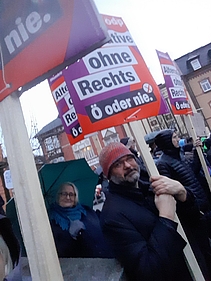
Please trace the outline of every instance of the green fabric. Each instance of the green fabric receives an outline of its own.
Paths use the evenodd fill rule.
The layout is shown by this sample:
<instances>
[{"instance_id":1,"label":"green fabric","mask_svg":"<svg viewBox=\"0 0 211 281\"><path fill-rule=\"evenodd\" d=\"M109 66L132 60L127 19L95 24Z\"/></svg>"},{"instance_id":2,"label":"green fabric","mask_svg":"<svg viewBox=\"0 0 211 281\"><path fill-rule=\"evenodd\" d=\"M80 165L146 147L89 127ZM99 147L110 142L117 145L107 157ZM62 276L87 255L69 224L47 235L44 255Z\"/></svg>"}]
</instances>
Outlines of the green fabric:
<instances>
[{"instance_id":1,"label":"green fabric","mask_svg":"<svg viewBox=\"0 0 211 281\"><path fill-rule=\"evenodd\" d=\"M57 192L57 190L62 183L67 182L73 182L77 186L79 193L79 202L84 205L88 206L92 208L93 207L93 203L95 188L97 184L98 180L98 176L93 172L87 163L85 159L81 159L77 160L74 160L56 163L57 164L47 164L42 167L38 173L39 179L47 210L50 207L51 203L54 203ZM6 215L11 221L13 229L21 245L22 252L21 255L26 257L26 253L21 233L16 211L14 199L13 198L6 204Z\"/></svg>"},{"instance_id":2,"label":"green fabric","mask_svg":"<svg viewBox=\"0 0 211 281\"><path fill-rule=\"evenodd\" d=\"M60 185L65 182L71 182L75 184L78 190L79 194L79 202L84 205L86 205L92 208L93 207L93 203L95 188L97 184L98 180L98 176L94 173L87 163L85 159L77 159L79 160L74 160L62 162L51 164L46 164L42 167L38 173L39 178L41 186L47 209L49 208L51 204L55 202L57 191Z\"/></svg>"}]
</instances>

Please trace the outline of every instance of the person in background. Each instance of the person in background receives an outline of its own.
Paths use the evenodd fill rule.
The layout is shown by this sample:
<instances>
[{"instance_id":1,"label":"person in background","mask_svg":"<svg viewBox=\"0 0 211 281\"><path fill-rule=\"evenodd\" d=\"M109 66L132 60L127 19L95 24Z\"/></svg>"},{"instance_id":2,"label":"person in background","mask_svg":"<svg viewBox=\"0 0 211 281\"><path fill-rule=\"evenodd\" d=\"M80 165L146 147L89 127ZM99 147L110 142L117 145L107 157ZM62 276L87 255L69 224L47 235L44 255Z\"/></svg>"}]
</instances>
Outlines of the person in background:
<instances>
[{"instance_id":1,"label":"person in background","mask_svg":"<svg viewBox=\"0 0 211 281\"><path fill-rule=\"evenodd\" d=\"M204 140L204 143L207 149L206 156L206 158L211 168L211 138L208 138Z\"/></svg>"},{"instance_id":2,"label":"person in background","mask_svg":"<svg viewBox=\"0 0 211 281\"><path fill-rule=\"evenodd\" d=\"M201 165L196 149L194 149L194 156L192 161L185 161L187 160L181 152L181 148L179 144L180 139L176 131L170 129L166 129L161 131L156 137L155 140L156 145L163 151L163 153L159 160L156 164L160 174L167 176L171 178L179 181L183 184L186 183L195 193L199 201L199 205L202 207L201 211L205 211L209 203L206 196L207 193L200 184L197 179L197 175L201 172ZM201 146L201 141L197 138L195 146Z\"/></svg>"},{"instance_id":3,"label":"person in background","mask_svg":"<svg viewBox=\"0 0 211 281\"><path fill-rule=\"evenodd\" d=\"M120 143L114 142L103 148L99 156L99 161L104 173L109 180L109 191L101 213L101 223L104 234L110 243L114 251L116 257L121 263L128 281L138 281L142 280L147 281L188 281L193 280L190 274L184 257L183 250L186 244L184 240L177 231L177 223L174 222L176 211L180 219L191 228L192 233L199 222L200 212L194 196L192 192L177 181L168 178L164 176L153 176L150 178L151 182L151 188L146 197L142 192L142 187L139 181L139 167L134 156L129 149ZM192 244L191 246L197 248L201 265L206 281L210 280L209 271L209 265L197 243L197 241L191 240Z\"/></svg>"},{"instance_id":4,"label":"person in background","mask_svg":"<svg viewBox=\"0 0 211 281\"><path fill-rule=\"evenodd\" d=\"M97 185L99 185L100 184L102 188L102 192L106 193L108 190L108 181L103 174L102 168L103 167L99 166L93 171L98 175L98 181Z\"/></svg>"},{"instance_id":5,"label":"person in background","mask_svg":"<svg viewBox=\"0 0 211 281\"><path fill-rule=\"evenodd\" d=\"M179 138L176 132L170 129L160 131L160 132L155 139L156 144L163 152L160 158L156 163L159 173L172 179L177 180L183 185L187 187L192 190L195 195L199 205L200 210L203 214L203 218L207 224L207 227L211 238L211 206L210 191L208 186L205 181L206 181L205 177L202 178L201 173L201 163L198 156L196 149L194 149L194 153L193 160L189 161L185 158L183 153L181 153L181 149L179 145ZM194 146L199 146L202 144L198 138Z\"/></svg>"},{"instance_id":6,"label":"person in background","mask_svg":"<svg viewBox=\"0 0 211 281\"><path fill-rule=\"evenodd\" d=\"M135 156L136 157L136 161L137 161L139 165L143 165L143 161L141 157L140 157L136 147L136 143L133 137L125 137L121 139L120 138L120 142L126 146Z\"/></svg>"},{"instance_id":7,"label":"person in background","mask_svg":"<svg viewBox=\"0 0 211 281\"><path fill-rule=\"evenodd\" d=\"M150 149L150 152L155 163L157 161L162 153L162 151L160 151L157 147L155 143L155 137L158 132L159 131L153 131L155 132L151 132L153 133L153 137L150 138L145 140L148 145ZM147 136L146 134L145 138Z\"/></svg>"},{"instance_id":8,"label":"person in background","mask_svg":"<svg viewBox=\"0 0 211 281\"><path fill-rule=\"evenodd\" d=\"M104 258L113 257L104 239L100 225L99 219L95 211L88 207L79 203L78 195L78 191L75 185L69 181L61 185L58 190L56 201L50 208L49 213L50 222L55 243L58 255L58 257L63 258L75 257Z\"/></svg>"},{"instance_id":9,"label":"person in background","mask_svg":"<svg viewBox=\"0 0 211 281\"><path fill-rule=\"evenodd\" d=\"M20 258L20 246L18 241L13 231L11 222L10 221L7 217L1 214L0 215L0 271L1 269L0 274L1 279L0 280L9 281L21 281L22 279L21 275Z\"/></svg>"},{"instance_id":10,"label":"person in background","mask_svg":"<svg viewBox=\"0 0 211 281\"><path fill-rule=\"evenodd\" d=\"M181 148L181 149L184 153L186 159L190 162L192 162L194 159L194 149L193 138L191 137L187 137L185 141L184 147L183 145Z\"/></svg>"}]
</instances>

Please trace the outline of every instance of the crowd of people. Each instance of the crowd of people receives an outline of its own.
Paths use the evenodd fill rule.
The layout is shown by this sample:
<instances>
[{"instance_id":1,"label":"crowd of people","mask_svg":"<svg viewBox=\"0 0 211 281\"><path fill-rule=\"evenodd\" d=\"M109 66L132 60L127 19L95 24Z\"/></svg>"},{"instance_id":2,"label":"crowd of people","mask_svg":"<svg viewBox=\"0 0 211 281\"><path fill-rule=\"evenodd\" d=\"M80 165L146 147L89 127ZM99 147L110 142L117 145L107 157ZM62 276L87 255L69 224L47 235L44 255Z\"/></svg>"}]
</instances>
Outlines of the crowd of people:
<instances>
[{"instance_id":1,"label":"crowd of people","mask_svg":"<svg viewBox=\"0 0 211 281\"><path fill-rule=\"evenodd\" d=\"M181 141L176 131L168 129L157 132L153 141L149 143L152 155L160 175L153 176L148 174L147 169L137 150L135 140L131 137L126 137L117 142L113 142L104 147L100 153L99 158L100 168L98 172L100 183L104 192L103 207L100 212L80 203L77 186L71 182L64 182L58 189L55 201L49 208L48 213L57 252L59 258L116 258L125 270L121 280L128 281L175 281L188 281L195 280L188 264L183 250L189 242L205 281L211 281L211 193L202 169L196 148L206 144L207 151L204 155L209 167L211 151L211 139L206 139L202 145L200 138L194 141L190 138ZM0 280L21 280L18 268L21 250L10 223L2 209L0 216ZM186 242L178 231L178 222L174 221L177 215L188 239ZM16 269L16 279L10 278ZM159 155L153 155L159 151Z\"/></svg>"}]
</instances>

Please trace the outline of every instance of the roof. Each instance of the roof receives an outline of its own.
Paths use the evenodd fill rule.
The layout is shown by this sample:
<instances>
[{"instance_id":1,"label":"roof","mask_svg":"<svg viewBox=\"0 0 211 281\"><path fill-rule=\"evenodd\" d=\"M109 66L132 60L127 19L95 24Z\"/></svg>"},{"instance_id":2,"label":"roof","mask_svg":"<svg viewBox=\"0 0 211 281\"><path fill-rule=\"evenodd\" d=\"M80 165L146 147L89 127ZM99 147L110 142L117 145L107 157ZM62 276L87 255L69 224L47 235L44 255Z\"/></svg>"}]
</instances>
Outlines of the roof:
<instances>
[{"instance_id":1,"label":"roof","mask_svg":"<svg viewBox=\"0 0 211 281\"><path fill-rule=\"evenodd\" d=\"M36 137L44 134L50 131L51 131L56 128L62 126L62 122L60 118L61 117L57 117L56 119L49 123L40 130L36 135Z\"/></svg>"},{"instance_id":2,"label":"roof","mask_svg":"<svg viewBox=\"0 0 211 281\"><path fill-rule=\"evenodd\" d=\"M191 59L198 58L202 68L203 67L204 67L210 64L211 64L211 43L194 50L191 52L184 55L179 58L174 60L176 62L182 73L182 75L187 75L194 72L194 71L190 64Z\"/></svg>"}]
</instances>

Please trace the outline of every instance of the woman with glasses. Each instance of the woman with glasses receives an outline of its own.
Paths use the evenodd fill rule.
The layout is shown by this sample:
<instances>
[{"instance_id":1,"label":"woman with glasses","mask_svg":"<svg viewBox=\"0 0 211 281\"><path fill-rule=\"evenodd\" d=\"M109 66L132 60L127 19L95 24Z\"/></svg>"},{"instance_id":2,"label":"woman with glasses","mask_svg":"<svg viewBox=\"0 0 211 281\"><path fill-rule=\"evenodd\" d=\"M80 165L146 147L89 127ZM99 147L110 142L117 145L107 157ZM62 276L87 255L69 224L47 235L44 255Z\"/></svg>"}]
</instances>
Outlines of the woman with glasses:
<instances>
[{"instance_id":1,"label":"woman with glasses","mask_svg":"<svg viewBox=\"0 0 211 281\"><path fill-rule=\"evenodd\" d=\"M91 258L96 257L106 258L113 257L104 239L101 229L98 217L94 210L93 210L87 206L79 204L78 191L74 183L66 182L59 187L55 203L51 207L49 211L49 216L52 230L58 255L60 258L77 257L87 257Z\"/></svg>"}]
</instances>

